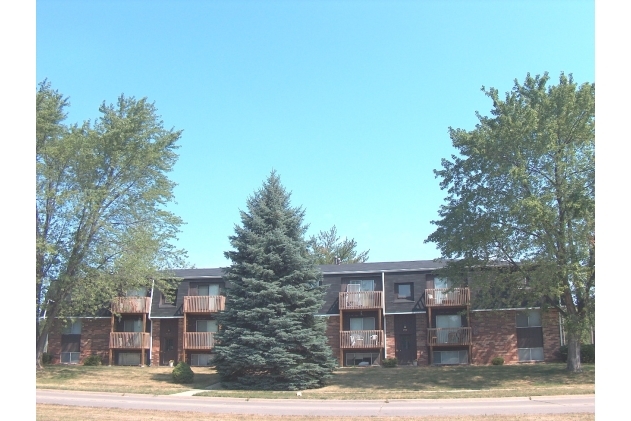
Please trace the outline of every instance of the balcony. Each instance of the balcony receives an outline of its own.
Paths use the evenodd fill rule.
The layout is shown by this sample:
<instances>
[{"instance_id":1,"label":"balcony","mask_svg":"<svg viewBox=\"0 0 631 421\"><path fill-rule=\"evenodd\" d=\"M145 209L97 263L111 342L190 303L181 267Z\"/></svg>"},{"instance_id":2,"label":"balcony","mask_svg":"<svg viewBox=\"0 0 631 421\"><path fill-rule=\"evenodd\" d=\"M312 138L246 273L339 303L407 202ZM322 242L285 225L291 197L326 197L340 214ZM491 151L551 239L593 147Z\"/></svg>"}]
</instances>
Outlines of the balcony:
<instances>
[{"instance_id":1,"label":"balcony","mask_svg":"<svg viewBox=\"0 0 631 421\"><path fill-rule=\"evenodd\" d=\"M425 289L425 295L426 307L445 307L466 306L470 305L470 292L468 287L463 288L443 288Z\"/></svg>"},{"instance_id":2,"label":"balcony","mask_svg":"<svg viewBox=\"0 0 631 421\"><path fill-rule=\"evenodd\" d=\"M148 313L150 308L150 297L118 297L112 301L111 305L111 309L112 313L119 314L137 314Z\"/></svg>"},{"instance_id":3,"label":"balcony","mask_svg":"<svg viewBox=\"0 0 631 421\"><path fill-rule=\"evenodd\" d=\"M462 327L460 328L428 328L428 344L431 346L442 346L465 345L471 345L471 327Z\"/></svg>"},{"instance_id":4,"label":"balcony","mask_svg":"<svg viewBox=\"0 0 631 421\"><path fill-rule=\"evenodd\" d=\"M384 330L355 330L351 331L340 331L340 348L344 349L373 348L382 348L384 344Z\"/></svg>"},{"instance_id":5,"label":"balcony","mask_svg":"<svg viewBox=\"0 0 631 421\"><path fill-rule=\"evenodd\" d=\"M215 344L214 339L214 332L187 332L184 336L184 349L189 350L209 350L213 348Z\"/></svg>"},{"instance_id":6,"label":"balcony","mask_svg":"<svg viewBox=\"0 0 631 421\"><path fill-rule=\"evenodd\" d=\"M339 310L358 309L378 309L383 308L382 291L357 291L353 292L339 292Z\"/></svg>"},{"instance_id":7,"label":"balcony","mask_svg":"<svg viewBox=\"0 0 631 421\"><path fill-rule=\"evenodd\" d=\"M110 332L110 340L109 347L117 349L138 349L149 348L150 337L150 333L140 332Z\"/></svg>"},{"instance_id":8,"label":"balcony","mask_svg":"<svg viewBox=\"0 0 631 421\"><path fill-rule=\"evenodd\" d=\"M200 314L217 312L225 310L225 296L215 295L209 296L185 296L183 309L184 313L200 313Z\"/></svg>"}]
</instances>

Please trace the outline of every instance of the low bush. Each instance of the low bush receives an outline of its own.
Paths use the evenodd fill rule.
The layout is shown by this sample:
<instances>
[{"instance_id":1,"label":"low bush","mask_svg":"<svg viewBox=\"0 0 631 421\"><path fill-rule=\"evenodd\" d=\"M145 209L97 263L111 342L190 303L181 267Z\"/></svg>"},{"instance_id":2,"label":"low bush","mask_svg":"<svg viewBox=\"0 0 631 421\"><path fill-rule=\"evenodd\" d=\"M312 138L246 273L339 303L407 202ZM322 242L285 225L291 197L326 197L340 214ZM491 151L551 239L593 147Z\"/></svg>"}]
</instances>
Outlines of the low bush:
<instances>
[{"instance_id":1,"label":"low bush","mask_svg":"<svg viewBox=\"0 0 631 421\"><path fill-rule=\"evenodd\" d=\"M398 363L398 359L395 357L393 358L385 358L382 362L382 366L385 367L396 367Z\"/></svg>"},{"instance_id":2,"label":"low bush","mask_svg":"<svg viewBox=\"0 0 631 421\"><path fill-rule=\"evenodd\" d=\"M47 365L52 364L53 359L53 355L49 353L43 353L42 356L42 364Z\"/></svg>"},{"instance_id":3,"label":"low bush","mask_svg":"<svg viewBox=\"0 0 631 421\"><path fill-rule=\"evenodd\" d=\"M582 344L580 353L581 363L595 363L595 344ZM563 362L567 362L568 352L568 347L565 345L560 347L560 351L561 357Z\"/></svg>"},{"instance_id":4,"label":"low bush","mask_svg":"<svg viewBox=\"0 0 631 421\"><path fill-rule=\"evenodd\" d=\"M99 355L90 355L83 360L83 365L86 366L99 366L103 363Z\"/></svg>"},{"instance_id":5,"label":"low bush","mask_svg":"<svg viewBox=\"0 0 631 421\"><path fill-rule=\"evenodd\" d=\"M502 357L496 357L492 359L491 362L492 365L503 365L504 363L504 358Z\"/></svg>"},{"instance_id":6,"label":"low bush","mask_svg":"<svg viewBox=\"0 0 631 421\"><path fill-rule=\"evenodd\" d=\"M183 361L180 361L172 371L173 382L178 383L192 383L193 381L194 374L189 365Z\"/></svg>"}]
</instances>

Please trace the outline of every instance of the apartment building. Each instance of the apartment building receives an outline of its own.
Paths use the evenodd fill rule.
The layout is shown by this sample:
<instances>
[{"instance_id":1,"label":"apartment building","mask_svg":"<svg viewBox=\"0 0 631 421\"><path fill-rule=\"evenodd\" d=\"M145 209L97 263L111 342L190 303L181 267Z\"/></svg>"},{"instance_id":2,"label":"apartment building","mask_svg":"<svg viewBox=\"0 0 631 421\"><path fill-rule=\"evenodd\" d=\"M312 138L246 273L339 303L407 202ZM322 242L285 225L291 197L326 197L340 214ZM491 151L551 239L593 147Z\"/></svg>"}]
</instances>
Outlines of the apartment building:
<instances>
[{"instance_id":1,"label":"apartment building","mask_svg":"<svg viewBox=\"0 0 631 421\"><path fill-rule=\"evenodd\" d=\"M453 285L435 274L442 266L441 262L425 261L383 262L321 266L326 294L318 316L326 318L326 333L329 345L341 366L369 365L378 364L385 358L396 357L401 365L489 364L494 357L503 357L506 363L558 360L563 334L559 311L521 308L487 309L475 307L468 286ZM65 328L57 326L49 336L48 349L55 363L77 363L92 354L99 354L104 362L119 365L165 365L183 360L194 366L210 365L214 344L214 336L218 329L217 314L227 306L224 290L228 287L220 268L175 270L175 274L180 280L172 299L156 289L131 291L111 303L109 315L77 318Z\"/></svg>"}]
</instances>

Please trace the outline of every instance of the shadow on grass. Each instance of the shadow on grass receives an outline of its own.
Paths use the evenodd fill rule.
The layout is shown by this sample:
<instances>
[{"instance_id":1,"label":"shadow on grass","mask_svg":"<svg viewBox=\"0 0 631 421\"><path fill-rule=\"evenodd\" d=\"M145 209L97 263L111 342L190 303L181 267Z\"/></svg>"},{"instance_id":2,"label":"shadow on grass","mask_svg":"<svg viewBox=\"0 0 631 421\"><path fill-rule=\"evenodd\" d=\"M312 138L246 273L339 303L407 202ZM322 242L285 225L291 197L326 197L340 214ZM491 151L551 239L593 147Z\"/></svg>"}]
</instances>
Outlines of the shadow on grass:
<instances>
[{"instance_id":1,"label":"shadow on grass","mask_svg":"<svg viewBox=\"0 0 631 421\"><path fill-rule=\"evenodd\" d=\"M189 387L193 389L202 389L218 382L219 382L219 375L216 373L210 373L198 372L194 371L194 375L192 383L183 384L183 386ZM151 380L162 383L174 385L179 384L174 382L171 372L166 373L155 373L150 376Z\"/></svg>"},{"instance_id":2,"label":"shadow on grass","mask_svg":"<svg viewBox=\"0 0 631 421\"><path fill-rule=\"evenodd\" d=\"M593 384L595 380L593 365L583 365L583 373L570 373L566 371L564 364L527 364L523 365L493 366L424 367L406 367L384 368L376 367L343 369L336 372L328 385L344 388L383 390L416 390L421 391L437 389L452 390L470 389L477 390L500 388L539 386L560 386L578 384Z\"/></svg>"}]
</instances>

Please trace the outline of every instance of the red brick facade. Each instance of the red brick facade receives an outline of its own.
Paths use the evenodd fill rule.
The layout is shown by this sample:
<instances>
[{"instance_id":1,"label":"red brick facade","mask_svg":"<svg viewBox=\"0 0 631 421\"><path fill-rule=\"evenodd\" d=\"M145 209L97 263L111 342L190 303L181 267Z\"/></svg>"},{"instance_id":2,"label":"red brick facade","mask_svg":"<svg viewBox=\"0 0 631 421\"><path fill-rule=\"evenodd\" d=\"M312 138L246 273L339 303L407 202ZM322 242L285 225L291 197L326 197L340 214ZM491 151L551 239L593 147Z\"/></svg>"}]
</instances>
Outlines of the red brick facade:
<instances>
[{"instance_id":1,"label":"red brick facade","mask_svg":"<svg viewBox=\"0 0 631 421\"><path fill-rule=\"evenodd\" d=\"M471 357L472 363L481 365L490 364L493 357L503 357L506 364L514 364L518 362L516 315L517 310L496 310L494 311L471 311L470 316L470 325L472 329L472 350ZM560 344L559 317L558 311L552 309L541 313L542 322L544 361L549 362L558 361ZM418 365L429 365L429 350L427 340L427 330L428 322L426 313L416 313L416 344ZM335 357L341 365L339 343L339 316L327 317L327 326L326 335ZM386 343L386 354L390 359L396 355L394 328L394 315L385 315Z\"/></svg>"},{"instance_id":2,"label":"red brick facade","mask_svg":"<svg viewBox=\"0 0 631 421\"><path fill-rule=\"evenodd\" d=\"M80 356L80 363L88 356L95 354L100 356L103 364L109 364L109 340L111 329L111 318L99 318L87 319L81 319ZM57 364L61 362L61 339L62 325L61 321L55 320L52 325L51 330L48 336L48 353L52 355L52 363Z\"/></svg>"}]
</instances>

